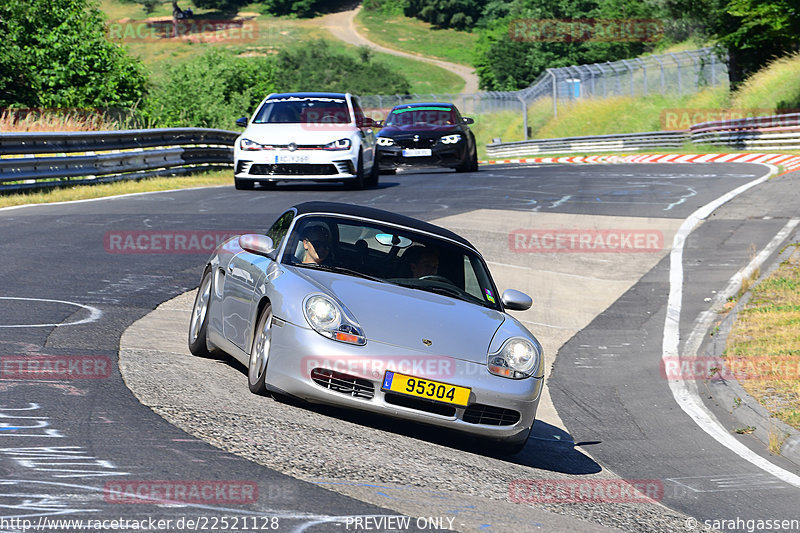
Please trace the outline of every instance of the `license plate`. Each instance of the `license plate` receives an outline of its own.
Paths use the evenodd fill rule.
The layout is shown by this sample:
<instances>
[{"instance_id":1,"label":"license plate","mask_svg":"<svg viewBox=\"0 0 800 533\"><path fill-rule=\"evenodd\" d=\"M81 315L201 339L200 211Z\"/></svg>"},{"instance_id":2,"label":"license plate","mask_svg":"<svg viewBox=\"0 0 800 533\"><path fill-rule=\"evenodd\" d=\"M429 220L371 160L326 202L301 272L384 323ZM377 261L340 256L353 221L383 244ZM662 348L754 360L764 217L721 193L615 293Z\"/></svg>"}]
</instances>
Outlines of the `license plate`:
<instances>
[{"instance_id":1,"label":"license plate","mask_svg":"<svg viewBox=\"0 0 800 533\"><path fill-rule=\"evenodd\" d=\"M382 390L408 395L440 402L462 406L467 406L471 389L439 382L387 371L383 381Z\"/></svg>"},{"instance_id":2,"label":"license plate","mask_svg":"<svg viewBox=\"0 0 800 533\"><path fill-rule=\"evenodd\" d=\"M432 154L432 149L403 149L402 153L404 157L410 157L431 156Z\"/></svg>"},{"instance_id":3,"label":"license plate","mask_svg":"<svg viewBox=\"0 0 800 533\"><path fill-rule=\"evenodd\" d=\"M281 154L275 156L276 158L275 163L309 163L309 156L305 154Z\"/></svg>"}]
</instances>

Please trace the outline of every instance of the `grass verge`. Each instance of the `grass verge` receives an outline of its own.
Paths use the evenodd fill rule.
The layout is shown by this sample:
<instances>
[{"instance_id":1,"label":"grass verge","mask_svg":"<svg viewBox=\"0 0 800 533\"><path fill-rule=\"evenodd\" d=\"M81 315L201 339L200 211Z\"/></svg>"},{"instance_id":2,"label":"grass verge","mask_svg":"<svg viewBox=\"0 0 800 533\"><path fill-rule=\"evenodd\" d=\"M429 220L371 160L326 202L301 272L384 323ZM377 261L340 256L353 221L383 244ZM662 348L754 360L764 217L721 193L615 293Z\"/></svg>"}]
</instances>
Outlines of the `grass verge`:
<instances>
[{"instance_id":1,"label":"grass verge","mask_svg":"<svg viewBox=\"0 0 800 533\"><path fill-rule=\"evenodd\" d=\"M477 34L449 29L435 29L430 24L420 20L403 16L389 15L375 11L367 11L362 9L356 18L357 29L370 40L386 47L410 53L444 60L449 62L472 66L473 51L478 38Z\"/></svg>"},{"instance_id":2,"label":"grass verge","mask_svg":"<svg viewBox=\"0 0 800 533\"><path fill-rule=\"evenodd\" d=\"M800 430L800 243L793 243L794 250L789 258L764 280L751 288L751 298L739 313L728 338L725 355L731 362L732 367L743 369L742 376L739 380L744 389L768 410L771 415ZM774 435L776 443L782 436Z\"/></svg>"},{"instance_id":3,"label":"grass verge","mask_svg":"<svg viewBox=\"0 0 800 533\"><path fill-rule=\"evenodd\" d=\"M124 181L93 185L80 185L49 190L14 193L0 195L0 208L21 205L92 199L125 194L222 185L231 185L233 181L232 170L223 170L185 176L153 178L133 181Z\"/></svg>"}]
</instances>

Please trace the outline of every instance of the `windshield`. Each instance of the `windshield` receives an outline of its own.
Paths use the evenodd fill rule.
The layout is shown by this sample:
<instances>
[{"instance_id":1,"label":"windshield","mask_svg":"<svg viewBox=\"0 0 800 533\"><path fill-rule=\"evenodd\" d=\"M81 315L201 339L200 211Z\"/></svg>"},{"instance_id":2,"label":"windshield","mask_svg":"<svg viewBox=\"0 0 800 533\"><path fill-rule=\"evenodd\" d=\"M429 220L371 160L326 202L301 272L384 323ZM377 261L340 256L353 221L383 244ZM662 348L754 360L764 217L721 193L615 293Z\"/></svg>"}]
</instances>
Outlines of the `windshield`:
<instances>
[{"instance_id":1,"label":"windshield","mask_svg":"<svg viewBox=\"0 0 800 533\"><path fill-rule=\"evenodd\" d=\"M456 125L458 121L457 113L454 108L446 106L420 106L392 110L386 121L386 126L436 125L434 126L451 125Z\"/></svg>"},{"instance_id":2,"label":"windshield","mask_svg":"<svg viewBox=\"0 0 800 533\"><path fill-rule=\"evenodd\" d=\"M327 270L440 294L495 309L500 310L496 291L484 262L475 252L447 240L409 230L383 224L333 216L304 216L298 218L288 240L282 262L301 267Z\"/></svg>"},{"instance_id":3,"label":"windshield","mask_svg":"<svg viewBox=\"0 0 800 533\"><path fill-rule=\"evenodd\" d=\"M272 98L266 101L259 110L253 122L258 124L291 123L314 124L347 124L351 122L349 110L345 99L333 97L303 97L287 96L289 97Z\"/></svg>"}]
</instances>

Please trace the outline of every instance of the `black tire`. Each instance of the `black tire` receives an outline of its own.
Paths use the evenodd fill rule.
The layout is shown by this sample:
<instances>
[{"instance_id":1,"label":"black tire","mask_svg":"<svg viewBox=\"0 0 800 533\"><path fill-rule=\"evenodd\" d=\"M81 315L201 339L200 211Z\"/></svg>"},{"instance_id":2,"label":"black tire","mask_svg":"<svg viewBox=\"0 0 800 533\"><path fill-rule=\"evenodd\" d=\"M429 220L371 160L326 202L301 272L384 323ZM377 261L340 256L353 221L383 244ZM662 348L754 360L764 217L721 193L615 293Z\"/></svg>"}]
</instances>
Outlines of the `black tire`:
<instances>
[{"instance_id":1,"label":"black tire","mask_svg":"<svg viewBox=\"0 0 800 533\"><path fill-rule=\"evenodd\" d=\"M272 329L272 315L271 304L267 304L260 314L254 334L250 354L250 358L248 366L248 383L250 391L255 394L262 395L268 394L265 382L266 371L268 363Z\"/></svg>"},{"instance_id":2,"label":"black tire","mask_svg":"<svg viewBox=\"0 0 800 533\"><path fill-rule=\"evenodd\" d=\"M255 181L234 178L235 182L235 188L238 190L253 190L255 185Z\"/></svg>"},{"instance_id":3,"label":"black tire","mask_svg":"<svg viewBox=\"0 0 800 533\"><path fill-rule=\"evenodd\" d=\"M373 160L373 164L370 171L369 175L365 181L365 186L371 188L376 187L379 182L379 160L377 154Z\"/></svg>"},{"instance_id":4,"label":"black tire","mask_svg":"<svg viewBox=\"0 0 800 533\"><path fill-rule=\"evenodd\" d=\"M364 189L365 185L365 174L363 166L363 153L360 149L357 164L356 175L355 179L349 181L348 186L352 189L360 190Z\"/></svg>"},{"instance_id":5,"label":"black tire","mask_svg":"<svg viewBox=\"0 0 800 533\"><path fill-rule=\"evenodd\" d=\"M394 175L397 173L397 169L382 169L378 171L380 172L379 173L383 175Z\"/></svg>"},{"instance_id":6,"label":"black tire","mask_svg":"<svg viewBox=\"0 0 800 533\"><path fill-rule=\"evenodd\" d=\"M473 149L471 159L469 172L478 172L479 168L477 153L477 149L473 144Z\"/></svg>"},{"instance_id":7,"label":"black tire","mask_svg":"<svg viewBox=\"0 0 800 533\"><path fill-rule=\"evenodd\" d=\"M522 451L525 447L532 431L532 426L528 431L512 440L504 441L497 443L496 441L490 444L500 455L514 455Z\"/></svg>"},{"instance_id":8,"label":"black tire","mask_svg":"<svg viewBox=\"0 0 800 533\"><path fill-rule=\"evenodd\" d=\"M190 325L188 339L189 350L193 355L201 357L210 357L211 353L208 348L207 343L207 335L208 313L210 308L212 292L212 274L209 268L204 273L195 299L190 320Z\"/></svg>"}]
</instances>

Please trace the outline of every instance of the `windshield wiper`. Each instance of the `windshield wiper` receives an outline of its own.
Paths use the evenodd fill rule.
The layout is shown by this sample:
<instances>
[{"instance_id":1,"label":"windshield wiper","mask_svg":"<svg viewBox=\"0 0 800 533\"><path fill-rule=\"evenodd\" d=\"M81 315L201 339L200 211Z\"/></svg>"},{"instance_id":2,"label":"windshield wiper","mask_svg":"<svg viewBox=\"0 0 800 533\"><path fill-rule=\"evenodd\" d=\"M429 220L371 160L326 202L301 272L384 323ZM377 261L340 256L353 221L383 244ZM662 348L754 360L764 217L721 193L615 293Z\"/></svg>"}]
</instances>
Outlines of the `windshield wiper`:
<instances>
[{"instance_id":1,"label":"windshield wiper","mask_svg":"<svg viewBox=\"0 0 800 533\"><path fill-rule=\"evenodd\" d=\"M386 283L386 280L358 271L344 267L331 265L312 263L294 263L294 266L298 266L306 268L317 269L358 277L382 283Z\"/></svg>"}]
</instances>

